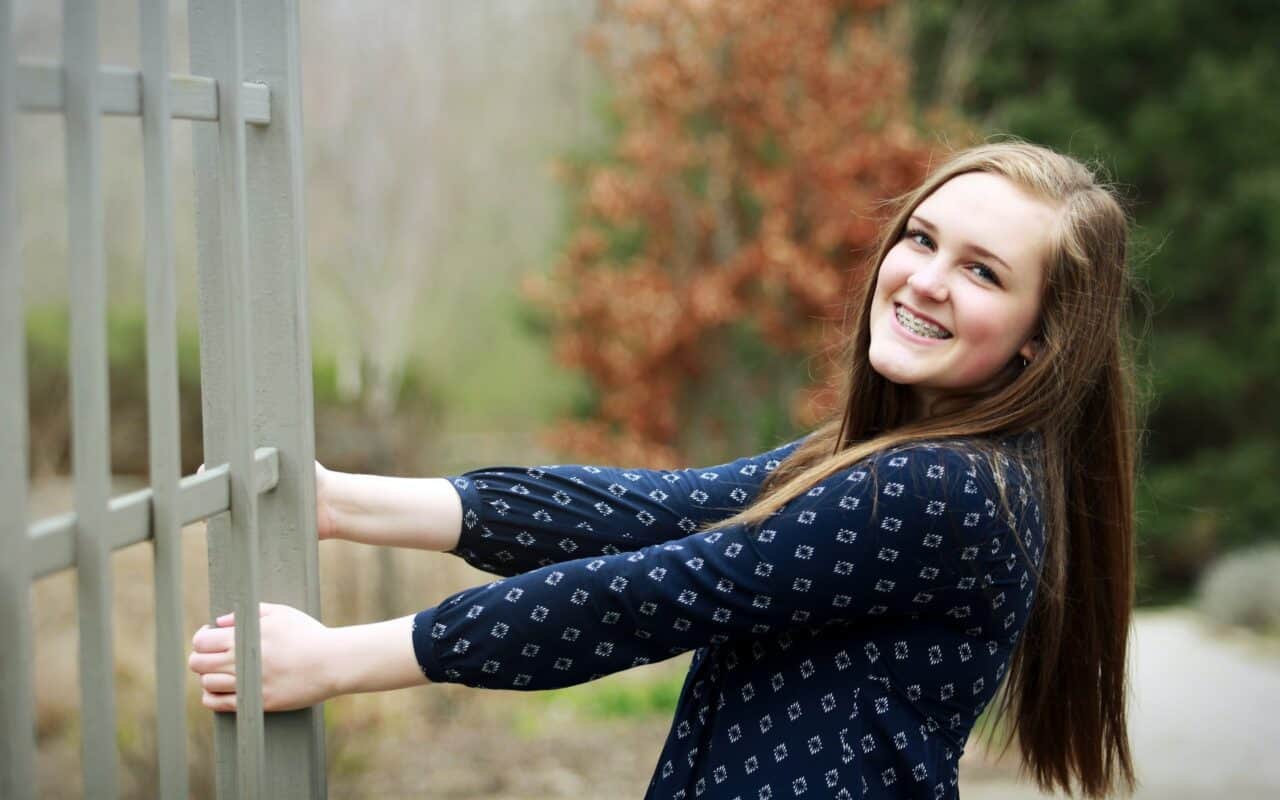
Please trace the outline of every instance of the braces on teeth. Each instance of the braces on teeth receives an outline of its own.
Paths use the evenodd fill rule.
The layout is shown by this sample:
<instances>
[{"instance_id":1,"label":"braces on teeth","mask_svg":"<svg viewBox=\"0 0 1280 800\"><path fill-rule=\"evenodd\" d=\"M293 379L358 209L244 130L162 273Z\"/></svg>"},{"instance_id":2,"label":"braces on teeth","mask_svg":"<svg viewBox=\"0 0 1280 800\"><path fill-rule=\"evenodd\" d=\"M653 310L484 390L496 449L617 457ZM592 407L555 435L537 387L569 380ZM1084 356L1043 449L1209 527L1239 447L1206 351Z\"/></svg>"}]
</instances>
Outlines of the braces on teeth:
<instances>
[{"instance_id":1,"label":"braces on teeth","mask_svg":"<svg viewBox=\"0 0 1280 800\"><path fill-rule=\"evenodd\" d=\"M939 339L949 338L950 334L944 330L917 318L901 306L895 308L895 313L898 319L908 330L919 335Z\"/></svg>"}]
</instances>

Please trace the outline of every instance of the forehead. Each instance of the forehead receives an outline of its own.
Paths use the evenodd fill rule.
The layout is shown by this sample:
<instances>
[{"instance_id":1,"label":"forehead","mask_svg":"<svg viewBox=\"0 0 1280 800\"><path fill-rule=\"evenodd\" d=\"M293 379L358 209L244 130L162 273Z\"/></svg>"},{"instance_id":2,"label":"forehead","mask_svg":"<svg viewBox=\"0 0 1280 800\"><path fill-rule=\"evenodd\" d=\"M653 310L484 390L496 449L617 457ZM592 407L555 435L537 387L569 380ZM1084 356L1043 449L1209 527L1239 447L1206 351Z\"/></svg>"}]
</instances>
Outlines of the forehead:
<instances>
[{"instance_id":1,"label":"forehead","mask_svg":"<svg viewBox=\"0 0 1280 800\"><path fill-rule=\"evenodd\" d=\"M1051 205L1021 188L1003 176L976 172L959 175L947 181L917 206L915 213L939 228L939 239L948 238L956 240L953 244L976 246L994 253L1014 268L1043 270L1057 214Z\"/></svg>"}]
</instances>

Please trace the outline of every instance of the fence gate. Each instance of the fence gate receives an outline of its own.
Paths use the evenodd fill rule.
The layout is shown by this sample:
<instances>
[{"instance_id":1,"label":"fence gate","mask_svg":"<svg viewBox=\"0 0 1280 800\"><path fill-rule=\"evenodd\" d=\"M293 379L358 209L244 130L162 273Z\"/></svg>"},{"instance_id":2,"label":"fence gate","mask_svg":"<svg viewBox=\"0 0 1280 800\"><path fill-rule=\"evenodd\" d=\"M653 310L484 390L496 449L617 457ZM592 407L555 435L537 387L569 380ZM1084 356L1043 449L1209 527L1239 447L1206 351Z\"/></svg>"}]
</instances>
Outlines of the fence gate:
<instances>
[{"instance_id":1,"label":"fence gate","mask_svg":"<svg viewBox=\"0 0 1280 800\"><path fill-rule=\"evenodd\" d=\"M109 556L114 550L150 540L155 556L158 794L166 798L188 797L184 691L189 635L182 622L180 526L208 518L212 612L237 611L237 689L240 711L215 720L216 787L219 797L322 797L325 793L321 709L262 715L257 605L260 598L319 612L313 483L314 431L304 260L297 0L189 0L190 75L173 73L168 62L166 0L141 0L141 71L99 65L97 5L90 0L63 0L63 64L16 63L14 0L0 0L0 632L0 798L37 796L30 590L34 579L69 568L77 575L84 787L90 797L115 797L118 791ZM28 431L24 319L17 191L16 115L21 112L52 112L64 115L68 193L71 376L74 512L30 524L26 518ZM150 488L111 498L100 114L140 116L143 129ZM205 462L213 467L197 476L180 477L176 330L169 121L191 119L194 136Z\"/></svg>"}]
</instances>

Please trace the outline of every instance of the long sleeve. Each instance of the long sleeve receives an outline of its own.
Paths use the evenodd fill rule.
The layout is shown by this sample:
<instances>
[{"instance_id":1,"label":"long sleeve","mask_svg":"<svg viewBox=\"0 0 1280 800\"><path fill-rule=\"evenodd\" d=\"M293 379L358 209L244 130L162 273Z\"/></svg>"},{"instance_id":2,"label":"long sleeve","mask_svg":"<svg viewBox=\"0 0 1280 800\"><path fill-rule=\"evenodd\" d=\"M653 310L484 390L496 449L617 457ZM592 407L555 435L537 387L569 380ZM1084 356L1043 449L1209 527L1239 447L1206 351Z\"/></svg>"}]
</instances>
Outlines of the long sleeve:
<instances>
[{"instance_id":1,"label":"long sleeve","mask_svg":"<svg viewBox=\"0 0 1280 800\"><path fill-rule=\"evenodd\" d=\"M1034 587L1026 557L1038 561L1041 544L1031 536L1017 543L1018 527L975 484L1000 484L1026 508L1025 485L1008 491L1017 469L995 477L984 458L951 446L918 445L873 457L869 462L826 478L754 529L738 525L646 545L632 551L565 561L461 592L416 616L412 644L427 678L493 688L542 689L575 684L710 644L777 633L790 626L817 625L869 616L936 617L940 624L986 625L992 630L1019 631Z\"/></svg>"},{"instance_id":2,"label":"long sleeve","mask_svg":"<svg viewBox=\"0 0 1280 800\"><path fill-rule=\"evenodd\" d=\"M704 522L725 518L755 500L764 478L804 440L799 438L774 449L717 466L675 470L649 470L597 466L555 465L532 467L495 466L448 477L462 499L463 523L458 545L451 552L473 566L498 575L511 576L543 566L589 556L618 554L687 535Z\"/></svg>"}]
</instances>

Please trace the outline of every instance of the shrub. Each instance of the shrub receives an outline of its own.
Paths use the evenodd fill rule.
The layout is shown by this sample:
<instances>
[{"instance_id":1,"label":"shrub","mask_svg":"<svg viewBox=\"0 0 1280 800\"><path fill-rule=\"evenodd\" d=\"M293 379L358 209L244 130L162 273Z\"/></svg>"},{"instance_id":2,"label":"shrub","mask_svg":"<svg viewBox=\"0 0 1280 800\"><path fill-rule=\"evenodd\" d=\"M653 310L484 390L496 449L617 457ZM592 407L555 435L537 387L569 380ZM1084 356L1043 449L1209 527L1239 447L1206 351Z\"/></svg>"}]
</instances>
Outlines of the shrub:
<instances>
[{"instance_id":1,"label":"shrub","mask_svg":"<svg viewBox=\"0 0 1280 800\"><path fill-rule=\"evenodd\" d=\"M1271 544L1237 551L1215 561L1203 574L1198 586L1199 607L1209 618L1221 624L1240 626L1266 633L1280 633L1280 557L1280 545Z\"/></svg>"}]
</instances>

